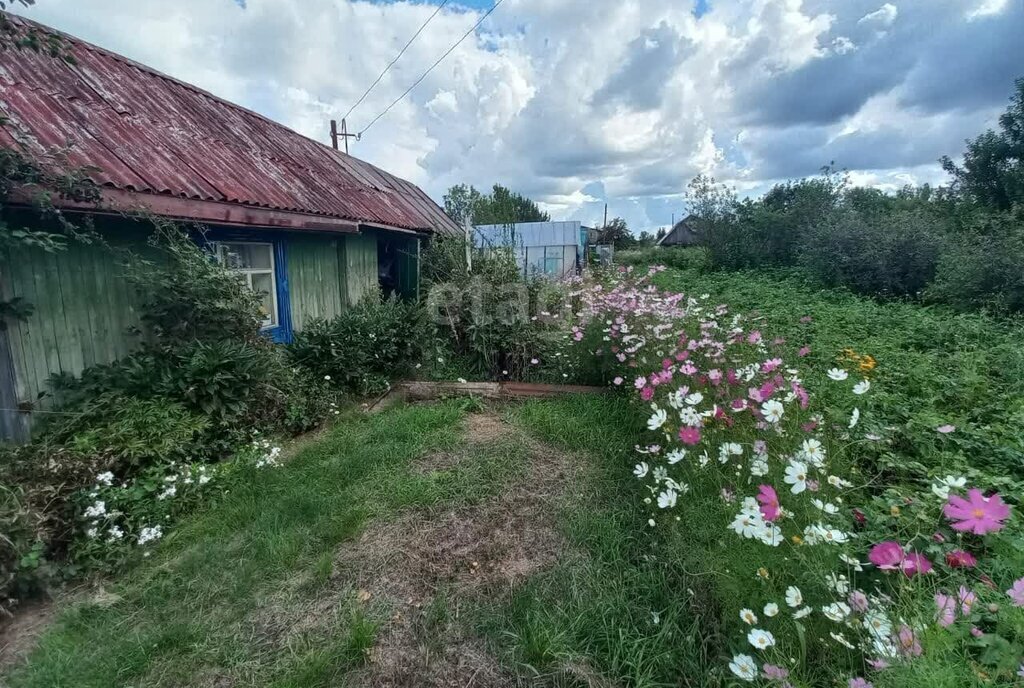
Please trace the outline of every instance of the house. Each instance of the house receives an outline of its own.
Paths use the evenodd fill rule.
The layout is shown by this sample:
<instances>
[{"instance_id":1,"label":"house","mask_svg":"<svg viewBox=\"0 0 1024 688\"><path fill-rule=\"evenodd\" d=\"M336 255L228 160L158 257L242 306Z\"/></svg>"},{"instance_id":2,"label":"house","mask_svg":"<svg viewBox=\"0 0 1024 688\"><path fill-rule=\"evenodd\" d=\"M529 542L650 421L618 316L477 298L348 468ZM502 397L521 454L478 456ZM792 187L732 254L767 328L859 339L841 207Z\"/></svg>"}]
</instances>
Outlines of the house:
<instances>
[{"instance_id":1,"label":"house","mask_svg":"<svg viewBox=\"0 0 1024 688\"><path fill-rule=\"evenodd\" d=\"M539 222L483 225L473 226L473 242L476 247L485 251L500 246L512 247L517 261L525 276L541 274L559 278L578 274L585 264L588 229L577 221L560 222Z\"/></svg>"},{"instance_id":2,"label":"house","mask_svg":"<svg viewBox=\"0 0 1024 688\"><path fill-rule=\"evenodd\" d=\"M5 51L0 75L0 144L42 161L53 160L52 150L62 148L68 165L85 169L103 193L101 206L62 202L66 214L90 214L97 230L110 245L144 246L147 224L124 216L124 211L139 211L205 225L218 257L264 297L265 335L284 343L313 318L332 318L379 287L412 298L418 294L420 244L434 234L460 234L458 226L417 186L295 132L260 115L111 52L27 20L4 15L20 31L34 30L61 38L61 55L29 50ZM110 362L128 353L136 340L127 331L139 322L135 297L111 250L70 241L67 250L55 253L24 249L0 257L0 300L22 298L35 306L30 318L0 327L0 409L30 408L53 373L77 374L88 366ZM21 414L0 413L0 436L12 436L24 423ZM18 213L17 204L7 204L4 213Z\"/></svg>"},{"instance_id":3,"label":"house","mask_svg":"<svg viewBox=\"0 0 1024 688\"><path fill-rule=\"evenodd\" d=\"M676 223L668 233L657 242L657 246L690 246L698 244L700 240L698 225L698 221L695 216L690 215Z\"/></svg>"}]
</instances>

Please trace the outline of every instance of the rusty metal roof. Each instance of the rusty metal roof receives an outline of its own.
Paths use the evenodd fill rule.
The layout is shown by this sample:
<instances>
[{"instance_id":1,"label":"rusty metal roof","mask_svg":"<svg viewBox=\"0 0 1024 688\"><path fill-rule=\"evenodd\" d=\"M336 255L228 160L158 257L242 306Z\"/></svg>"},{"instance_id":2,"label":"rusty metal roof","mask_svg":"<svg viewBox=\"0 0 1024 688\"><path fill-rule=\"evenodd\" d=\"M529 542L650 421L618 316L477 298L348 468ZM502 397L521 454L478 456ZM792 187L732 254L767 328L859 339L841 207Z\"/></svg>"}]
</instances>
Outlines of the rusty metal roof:
<instances>
[{"instance_id":1,"label":"rusty metal roof","mask_svg":"<svg viewBox=\"0 0 1024 688\"><path fill-rule=\"evenodd\" d=\"M98 168L90 177L106 190L131 193L131 198L178 198L174 213L210 221L207 214L187 210L211 203L279 211L276 216L309 215L326 227L331 219L406 229L454 233L460 229L420 188L375 166L335 150L256 113L111 52L20 17L6 15L13 24L59 35L74 62L27 49L0 63L0 113L11 121L0 129L0 144L10 145L16 139L30 154L45 158L53 148L67 147L67 164Z\"/></svg>"}]
</instances>

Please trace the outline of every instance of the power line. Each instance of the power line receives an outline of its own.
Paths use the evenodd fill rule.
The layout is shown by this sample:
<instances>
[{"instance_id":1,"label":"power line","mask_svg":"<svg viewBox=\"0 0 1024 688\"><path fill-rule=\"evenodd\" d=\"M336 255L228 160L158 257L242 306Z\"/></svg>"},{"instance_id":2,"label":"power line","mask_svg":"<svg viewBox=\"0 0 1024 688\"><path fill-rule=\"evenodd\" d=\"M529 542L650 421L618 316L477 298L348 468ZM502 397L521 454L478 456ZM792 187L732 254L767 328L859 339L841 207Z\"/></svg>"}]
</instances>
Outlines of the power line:
<instances>
[{"instance_id":1,"label":"power line","mask_svg":"<svg viewBox=\"0 0 1024 688\"><path fill-rule=\"evenodd\" d=\"M358 107L372 90L378 84L391 68L402 56L419 35L448 2L450 0L444 0L419 28L400 51L397 55L386 67L371 85L343 117L342 120L346 120L356 107Z\"/></svg>"},{"instance_id":2,"label":"power line","mask_svg":"<svg viewBox=\"0 0 1024 688\"><path fill-rule=\"evenodd\" d=\"M390 104L365 127L356 135L360 137L364 134L382 117L399 102L407 96L418 84L422 82L431 71L435 68L465 40L468 36L472 34L495 9L502 4L503 0L497 0L493 6L488 10L472 28L468 31L429 68L401 95Z\"/></svg>"}]
</instances>

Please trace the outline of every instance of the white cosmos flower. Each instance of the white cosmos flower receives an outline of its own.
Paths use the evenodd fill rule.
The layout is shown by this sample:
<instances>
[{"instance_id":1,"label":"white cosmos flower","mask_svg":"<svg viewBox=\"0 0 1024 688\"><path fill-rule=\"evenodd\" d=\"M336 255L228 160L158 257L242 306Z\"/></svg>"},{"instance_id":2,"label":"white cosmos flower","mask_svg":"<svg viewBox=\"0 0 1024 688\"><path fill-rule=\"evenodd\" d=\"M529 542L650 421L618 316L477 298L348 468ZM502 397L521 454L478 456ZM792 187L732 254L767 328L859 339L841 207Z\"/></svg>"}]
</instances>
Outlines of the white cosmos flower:
<instances>
[{"instance_id":1,"label":"white cosmos flower","mask_svg":"<svg viewBox=\"0 0 1024 688\"><path fill-rule=\"evenodd\" d=\"M685 403L691 406L696 406L700 404L703 400L703 395L699 392L695 392L685 397Z\"/></svg>"},{"instance_id":2,"label":"white cosmos flower","mask_svg":"<svg viewBox=\"0 0 1024 688\"><path fill-rule=\"evenodd\" d=\"M860 414L859 408L855 407L852 412L848 427L849 429L853 429L859 422Z\"/></svg>"},{"instance_id":3,"label":"white cosmos flower","mask_svg":"<svg viewBox=\"0 0 1024 688\"><path fill-rule=\"evenodd\" d=\"M94 504L86 508L83 515L87 518L98 518L106 514L105 502L101 501L96 501Z\"/></svg>"},{"instance_id":4,"label":"white cosmos flower","mask_svg":"<svg viewBox=\"0 0 1024 688\"><path fill-rule=\"evenodd\" d=\"M659 429L664 425L668 418L667 412L663 409L658 409L653 410L654 411L650 418L648 419L647 426L649 430L654 431Z\"/></svg>"},{"instance_id":5,"label":"white cosmos flower","mask_svg":"<svg viewBox=\"0 0 1024 688\"><path fill-rule=\"evenodd\" d=\"M763 610L764 615L769 618L776 616L779 612L779 607L775 602L771 602L766 604Z\"/></svg>"},{"instance_id":6,"label":"white cosmos flower","mask_svg":"<svg viewBox=\"0 0 1024 688\"><path fill-rule=\"evenodd\" d=\"M747 655L740 654L733 657L732 661L729 663L729 667L733 674L745 681L752 682L758 677L758 670L757 665L753 659Z\"/></svg>"},{"instance_id":7,"label":"white cosmos flower","mask_svg":"<svg viewBox=\"0 0 1024 688\"><path fill-rule=\"evenodd\" d=\"M696 427L702 425L703 421L703 417L691 407L684 407L679 413L680 422L685 426L692 427Z\"/></svg>"},{"instance_id":8,"label":"white cosmos flower","mask_svg":"<svg viewBox=\"0 0 1024 688\"><path fill-rule=\"evenodd\" d=\"M882 611L876 608L871 608L866 614L864 620L869 633L877 639L888 639L892 633L892 628L891 623L886 614Z\"/></svg>"},{"instance_id":9,"label":"white cosmos flower","mask_svg":"<svg viewBox=\"0 0 1024 688\"><path fill-rule=\"evenodd\" d=\"M835 475L829 475L827 479L828 483L836 488L851 487L852 483L839 477Z\"/></svg>"},{"instance_id":10,"label":"white cosmos flower","mask_svg":"<svg viewBox=\"0 0 1024 688\"><path fill-rule=\"evenodd\" d=\"M811 607L806 606L793 613L793 619L800 619L804 618L812 613Z\"/></svg>"},{"instance_id":11,"label":"white cosmos flower","mask_svg":"<svg viewBox=\"0 0 1024 688\"><path fill-rule=\"evenodd\" d=\"M641 462L635 465L633 474L638 478L645 478L649 471L649 465L645 462Z\"/></svg>"},{"instance_id":12,"label":"white cosmos flower","mask_svg":"<svg viewBox=\"0 0 1024 688\"><path fill-rule=\"evenodd\" d=\"M686 454L687 453L685 449L674 449L666 454L666 458L669 464L672 465L678 463L685 458Z\"/></svg>"},{"instance_id":13,"label":"white cosmos flower","mask_svg":"<svg viewBox=\"0 0 1024 688\"><path fill-rule=\"evenodd\" d=\"M785 600L788 606L795 608L801 606L803 603L803 598L802 593L798 587L794 586L789 586L785 593Z\"/></svg>"},{"instance_id":14,"label":"white cosmos flower","mask_svg":"<svg viewBox=\"0 0 1024 688\"><path fill-rule=\"evenodd\" d=\"M97 484L108 486L112 484L114 477L113 473L109 471L105 471L97 475L95 479Z\"/></svg>"},{"instance_id":15,"label":"white cosmos flower","mask_svg":"<svg viewBox=\"0 0 1024 688\"><path fill-rule=\"evenodd\" d=\"M854 385L852 392L857 395L862 395L868 392L870 388L870 381L865 379L861 381Z\"/></svg>"},{"instance_id":16,"label":"white cosmos flower","mask_svg":"<svg viewBox=\"0 0 1024 688\"><path fill-rule=\"evenodd\" d=\"M817 467L821 467L825 456L825 452L820 441L815 439L808 439L803 441L801 448L801 455L806 458L807 462Z\"/></svg>"},{"instance_id":17,"label":"white cosmos flower","mask_svg":"<svg viewBox=\"0 0 1024 688\"><path fill-rule=\"evenodd\" d=\"M752 625L757 623L758 619L756 615L752 610L748 608L740 609L739 615L741 620L748 625Z\"/></svg>"},{"instance_id":18,"label":"white cosmos flower","mask_svg":"<svg viewBox=\"0 0 1024 688\"><path fill-rule=\"evenodd\" d=\"M829 514L835 514L839 512L839 507L834 504L830 503L826 503L819 499L816 498L811 500L814 505L819 509Z\"/></svg>"},{"instance_id":19,"label":"white cosmos flower","mask_svg":"<svg viewBox=\"0 0 1024 688\"><path fill-rule=\"evenodd\" d=\"M665 509L675 507L677 500L677 491L670 489L661 492L658 496L657 501L659 508Z\"/></svg>"},{"instance_id":20,"label":"white cosmos flower","mask_svg":"<svg viewBox=\"0 0 1024 688\"><path fill-rule=\"evenodd\" d=\"M781 421L784 413L784 407L782 403L776 400L768 400L762 404L761 411L765 421L769 423L777 423Z\"/></svg>"},{"instance_id":21,"label":"white cosmos flower","mask_svg":"<svg viewBox=\"0 0 1024 688\"><path fill-rule=\"evenodd\" d=\"M759 456L751 460L749 468L751 474L758 477L766 476L769 471L769 467L767 459L762 456Z\"/></svg>"},{"instance_id":22,"label":"white cosmos flower","mask_svg":"<svg viewBox=\"0 0 1024 688\"><path fill-rule=\"evenodd\" d=\"M858 572L863 572L863 567L862 563L855 559L849 556L844 553L839 555L840 559L850 567L853 571Z\"/></svg>"},{"instance_id":23,"label":"white cosmos flower","mask_svg":"<svg viewBox=\"0 0 1024 688\"><path fill-rule=\"evenodd\" d=\"M849 649L853 649L856 647L847 640L843 634L841 633L830 632L830 636L839 643Z\"/></svg>"},{"instance_id":24,"label":"white cosmos flower","mask_svg":"<svg viewBox=\"0 0 1024 688\"><path fill-rule=\"evenodd\" d=\"M764 650L775 645L775 640L773 635L769 631L754 628L748 633L747 638L752 646L760 650Z\"/></svg>"},{"instance_id":25,"label":"white cosmos flower","mask_svg":"<svg viewBox=\"0 0 1024 688\"><path fill-rule=\"evenodd\" d=\"M846 595L849 591L849 581L845 575L830 573L827 579L827 583L837 594Z\"/></svg>"},{"instance_id":26,"label":"white cosmos flower","mask_svg":"<svg viewBox=\"0 0 1024 688\"><path fill-rule=\"evenodd\" d=\"M754 538L758 536L760 530L765 526L762 518L750 514L742 513L737 515L729 527L738 534L745 538Z\"/></svg>"},{"instance_id":27,"label":"white cosmos flower","mask_svg":"<svg viewBox=\"0 0 1024 688\"><path fill-rule=\"evenodd\" d=\"M966 478L947 475L946 477L937 482L932 484L931 491L942 500L947 500L951 489L955 489L963 488L966 484Z\"/></svg>"},{"instance_id":28,"label":"white cosmos flower","mask_svg":"<svg viewBox=\"0 0 1024 688\"><path fill-rule=\"evenodd\" d=\"M807 472L807 466L802 462L791 460L785 471L784 482L791 485L791 493L798 494L806 490Z\"/></svg>"},{"instance_id":29,"label":"white cosmos flower","mask_svg":"<svg viewBox=\"0 0 1024 688\"><path fill-rule=\"evenodd\" d=\"M88 529L87 528L86 533L87 537L92 538L96 538L98 533L97 529L98 528L92 527Z\"/></svg>"},{"instance_id":30,"label":"white cosmos flower","mask_svg":"<svg viewBox=\"0 0 1024 688\"><path fill-rule=\"evenodd\" d=\"M837 368L832 368L827 371L827 376L831 379L835 381L845 381L848 377L848 372L845 370Z\"/></svg>"},{"instance_id":31,"label":"white cosmos flower","mask_svg":"<svg viewBox=\"0 0 1024 688\"><path fill-rule=\"evenodd\" d=\"M764 544L771 546L779 546L784 539L780 528L773 523L762 521L761 527L754 536Z\"/></svg>"},{"instance_id":32,"label":"white cosmos flower","mask_svg":"<svg viewBox=\"0 0 1024 688\"><path fill-rule=\"evenodd\" d=\"M832 603L822 608L822 611L827 618L835 622L842 622L850 613L850 607L841 601Z\"/></svg>"}]
</instances>

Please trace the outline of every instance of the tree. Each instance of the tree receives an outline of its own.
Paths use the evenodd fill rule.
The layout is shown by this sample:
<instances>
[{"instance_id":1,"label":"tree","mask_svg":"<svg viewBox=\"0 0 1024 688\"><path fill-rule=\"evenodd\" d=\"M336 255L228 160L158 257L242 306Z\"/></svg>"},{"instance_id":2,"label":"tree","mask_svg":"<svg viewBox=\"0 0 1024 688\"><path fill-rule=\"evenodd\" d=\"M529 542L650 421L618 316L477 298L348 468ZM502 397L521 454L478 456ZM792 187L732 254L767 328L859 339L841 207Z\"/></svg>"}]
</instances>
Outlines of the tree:
<instances>
[{"instance_id":1,"label":"tree","mask_svg":"<svg viewBox=\"0 0 1024 688\"><path fill-rule=\"evenodd\" d=\"M451 187L444 196L443 201L447 214L460 225L468 218L473 225L488 224L509 224L529 222L546 222L551 220L549 214L542 211L534 201L499 184L494 185L490 194L483 194L472 186L462 184Z\"/></svg>"},{"instance_id":2,"label":"tree","mask_svg":"<svg viewBox=\"0 0 1024 688\"><path fill-rule=\"evenodd\" d=\"M629 231L626 221L620 217L616 217L607 224L604 228L599 231L598 238L598 242L602 244L613 244L617 250L631 247L636 244L636 240Z\"/></svg>"},{"instance_id":3,"label":"tree","mask_svg":"<svg viewBox=\"0 0 1024 688\"><path fill-rule=\"evenodd\" d=\"M999 117L999 131L988 130L973 140L968 140L962 167L957 165L947 156L941 158L942 167L954 177L954 184L961 193L981 204L1001 210L1009 210L1015 205L1024 204L1024 77L1015 81L1016 91L1012 97L1010 107Z\"/></svg>"}]
</instances>

